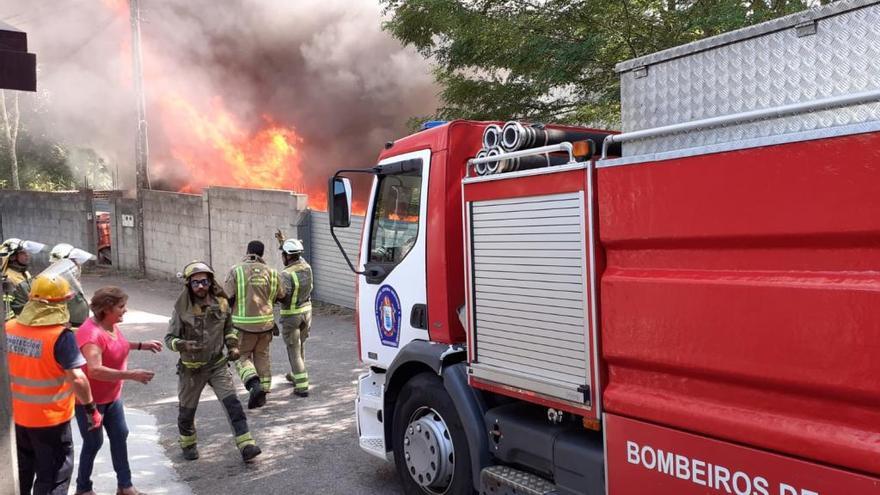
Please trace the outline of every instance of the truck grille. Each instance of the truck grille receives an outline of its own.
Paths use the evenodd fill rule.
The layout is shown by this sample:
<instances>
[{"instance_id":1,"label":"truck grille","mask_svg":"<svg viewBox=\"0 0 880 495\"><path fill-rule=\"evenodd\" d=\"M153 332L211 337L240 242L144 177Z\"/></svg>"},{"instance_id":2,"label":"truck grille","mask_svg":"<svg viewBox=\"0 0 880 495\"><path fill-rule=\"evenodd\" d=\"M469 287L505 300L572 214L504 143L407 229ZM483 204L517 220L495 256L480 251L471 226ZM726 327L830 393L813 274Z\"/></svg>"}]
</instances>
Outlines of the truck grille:
<instances>
[{"instance_id":1,"label":"truck grille","mask_svg":"<svg viewBox=\"0 0 880 495\"><path fill-rule=\"evenodd\" d=\"M474 349L472 355L471 371L474 376L499 383L581 403L585 402L583 387L589 383L589 372L586 290L584 200L580 193L472 202L470 210Z\"/></svg>"}]
</instances>

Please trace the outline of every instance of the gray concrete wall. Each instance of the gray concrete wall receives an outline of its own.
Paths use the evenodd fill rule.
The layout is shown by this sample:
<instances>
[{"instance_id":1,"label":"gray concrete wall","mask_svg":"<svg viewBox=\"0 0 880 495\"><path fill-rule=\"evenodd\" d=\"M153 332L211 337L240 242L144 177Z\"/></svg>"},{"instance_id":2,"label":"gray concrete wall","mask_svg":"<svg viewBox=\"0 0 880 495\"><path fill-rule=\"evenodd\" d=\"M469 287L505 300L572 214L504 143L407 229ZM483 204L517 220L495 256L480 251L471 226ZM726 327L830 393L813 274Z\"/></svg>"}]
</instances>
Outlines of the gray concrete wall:
<instances>
[{"instance_id":1,"label":"gray concrete wall","mask_svg":"<svg viewBox=\"0 0 880 495\"><path fill-rule=\"evenodd\" d=\"M266 261L277 268L282 265L274 234L279 228L288 236L302 239L306 247L306 258L310 257L310 235L307 196L279 190L259 190L217 187L208 189L203 195L197 195L158 191L144 191L144 234L147 277L173 279L186 263L197 259L210 262L222 278L232 265L242 259L248 241L259 238L266 246ZM29 191L0 191L0 238L17 237L46 243L49 248L60 241L97 253L93 192L48 193ZM138 270L137 226L123 221L126 216L135 216L136 199L123 197L122 192L112 192L100 201L101 209L110 211L113 267L125 271ZM48 249L34 261L35 271L45 266L48 258Z\"/></svg>"},{"instance_id":2,"label":"gray concrete wall","mask_svg":"<svg viewBox=\"0 0 880 495\"><path fill-rule=\"evenodd\" d=\"M139 267L138 260L137 231L133 225L123 223L123 216L136 217L137 201L134 199L117 196L110 202L110 213L112 245L112 263L115 268L122 271L137 271Z\"/></svg>"},{"instance_id":3,"label":"gray concrete wall","mask_svg":"<svg viewBox=\"0 0 880 495\"><path fill-rule=\"evenodd\" d=\"M209 240L203 196L159 191L144 191L144 237L146 273L148 277L173 279L183 266L193 260L209 260ZM134 259L136 262L137 246L135 238L134 249ZM126 258L131 255L125 253Z\"/></svg>"},{"instance_id":4,"label":"gray concrete wall","mask_svg":"<svg viewBox=\"0 0 880 495\"><path fill-rule=\"evenodd\" d=\"M261 190L218 187L212 187L205 192L209 206L210 244L210 257L214 268L218 273L218 278L225 278L226 272L244 256L248 242L255 239L263 242L265 246L264 260L271 266L278 268L282 267L280 255L274 234L277 229L281 229L287 237L305 238L308 244L308 229L307 196L279 190Z\"/></svg>"},{"instance_id":5,"label":"gray concrete wall","mask_svg":"<svg viewBox=\"0 0 880 495\"><path fill-rule=\"evenodd\" d=\"M355 275L346 262L330 233L328 213L324 212L311 212L311 247L312 251L311 262L313 269L315 283L313 295L314 299L354 309L355 301ZM360 251L360 243L364 220L363 216L352 216L350 227L342 229L334 229L337 237L354 265L357 267Z\"/></svg>"},{"instance_id":6,"label":"gray concrete wall","mask_svg":"<svg viewBox=\"0 0 880 495\"><path fill-rule=\"evenodd\" d=\"M96 231L92 200L92 192L88 190L76 192L46 192L1 190L0 195L0 233L3 239L14 237L43 243L47 245L46 251L34 257L31 270L33 274L48 265L48 251L57 243L65 242L94 253L96 249Z\"/></svg>"}]
</instances>

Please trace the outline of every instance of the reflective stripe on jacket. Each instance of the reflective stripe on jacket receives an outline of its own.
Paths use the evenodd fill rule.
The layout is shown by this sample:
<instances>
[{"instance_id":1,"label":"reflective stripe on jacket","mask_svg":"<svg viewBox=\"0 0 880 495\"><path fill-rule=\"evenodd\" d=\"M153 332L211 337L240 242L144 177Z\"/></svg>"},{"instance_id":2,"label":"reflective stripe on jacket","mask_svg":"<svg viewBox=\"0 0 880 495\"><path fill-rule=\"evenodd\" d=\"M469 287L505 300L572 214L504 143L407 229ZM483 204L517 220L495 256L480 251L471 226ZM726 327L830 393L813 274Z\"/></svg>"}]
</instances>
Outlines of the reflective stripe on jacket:
<instances>
[{"instance_id":1,"label":"reflective stripe on jacket","mask_svg":"<svg viewBox=\"0 0 880 495\"><path fill-rule=\"evenodd\" d=\"M64 325L43 326L35 327L23 325L16 321L6 323L9 372L11 386L14 420L16 424L26 427L47 427L54 426L67 422L73 417L75 399L72 388L65 380L65 372L55 359L54 348L56 341L65 329Z\"/></svg>"},{"instance_id":2,"label":"reflective stripe on jacket","mask_svg":"<svg viewBox=\"0 0 880 495\"><path fill-rule=\"evenodd\" d=\"M313 287L313 281L312 270L310 266L304 259L300 259L284 268L284 272L290 281L285 280L285 285L290 284L289 295L282 303L282 308L280 314L283 316L290 316L300 314L311 309L311 294Z\"/></svg>"},{"instance_id":3,"label":"reflective stripe on jacket","mask_svg":"<svg viewBox=\"0 0 880 495\"><path fill-rule=\"evenodd\" d=\"M274 320L273 305L286 294L281 286L278 272L265 265L259 257L249 256L241 263L233 267L226 281L226 292L235 298L232 307L232 322L235 327L244 331L258 333L270 330L274 327Z\"/></svg>"}]
</instances>

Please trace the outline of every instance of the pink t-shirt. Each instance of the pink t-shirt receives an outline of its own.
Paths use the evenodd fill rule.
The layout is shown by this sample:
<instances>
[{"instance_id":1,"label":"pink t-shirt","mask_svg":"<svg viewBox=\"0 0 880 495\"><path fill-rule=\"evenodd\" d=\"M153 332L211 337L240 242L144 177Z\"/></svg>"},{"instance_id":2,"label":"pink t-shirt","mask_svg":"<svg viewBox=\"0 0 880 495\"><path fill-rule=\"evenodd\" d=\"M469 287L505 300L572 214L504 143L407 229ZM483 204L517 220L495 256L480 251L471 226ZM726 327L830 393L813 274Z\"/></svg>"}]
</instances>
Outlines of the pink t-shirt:
<instances>
[{"instance_id":1,"label":"pink t-shirt","mask_svg":"<svg viewBox=\"0 0 880 495\"><path fill-rule=\"evenodd\" d=\"M96 345L101 351L102 362L103 366L117 370L126 370L129 351L129 343L120 330L115 324L113 337L90 317L76 332L77 345L82 350L83 346L90 343ZM89 376L89 381L95 404L108 404L120 398L124 380L102 381ZM84 367L88 376L87 366Z\"/></svg>"}]
</instances>

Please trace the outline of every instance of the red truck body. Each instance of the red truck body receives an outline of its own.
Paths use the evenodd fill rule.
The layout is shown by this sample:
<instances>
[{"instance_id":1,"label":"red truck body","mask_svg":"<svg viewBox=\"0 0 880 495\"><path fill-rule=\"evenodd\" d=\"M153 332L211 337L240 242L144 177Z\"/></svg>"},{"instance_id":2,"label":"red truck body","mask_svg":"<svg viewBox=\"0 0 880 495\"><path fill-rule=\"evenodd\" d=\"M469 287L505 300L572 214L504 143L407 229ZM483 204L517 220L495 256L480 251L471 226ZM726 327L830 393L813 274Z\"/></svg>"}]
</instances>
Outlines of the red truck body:
<instances>
[{"instance_id":1,"label":"red truck body","mask_svg":"<svg viewBox=\"0 0 880 495\"><path fill-rule=\"evenodd\" d=\"M864 91L863 77L876 77L859 58L880 45L880 1L850 0L622 65L624 125L638 128L625 133L559 126L535 128L601 134L606 143L624 142L623 156L594 155L560 165L474 176L485 130L498 122L455 121L394 141L379 155L357 267L359 356L371 369L359 378L357 409L360 446L377 457L394 458L408 494L492 493L496 494L819 495L880 494L880 254L880 90L824 95L827 79L815 76L812 51L847 55L851 71L836 78L836 85ZM750 49L765 54L768 48L807 65L793 68L789 87L737 63ZM333 206L345 203L344 186L333 179L329 196L331 225L347 226L347 217L338 219ZM859 33L859 54L840 48L841 33ZM757 110L736 112L736 97L757 99ZM768 87L792 90L796 103L772 106L787 95L764 90ZM771 72L779 66L769 55L756 63ZM718 70L748 71L736 77L719 78ZM730 100L710 99L717 85ZM504 161L527 155L508 149ZM535 153L571 151L571 145Z\"/></svg>"}]
</instances>

